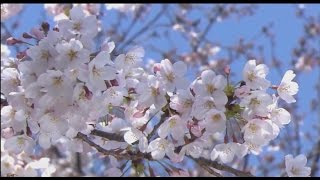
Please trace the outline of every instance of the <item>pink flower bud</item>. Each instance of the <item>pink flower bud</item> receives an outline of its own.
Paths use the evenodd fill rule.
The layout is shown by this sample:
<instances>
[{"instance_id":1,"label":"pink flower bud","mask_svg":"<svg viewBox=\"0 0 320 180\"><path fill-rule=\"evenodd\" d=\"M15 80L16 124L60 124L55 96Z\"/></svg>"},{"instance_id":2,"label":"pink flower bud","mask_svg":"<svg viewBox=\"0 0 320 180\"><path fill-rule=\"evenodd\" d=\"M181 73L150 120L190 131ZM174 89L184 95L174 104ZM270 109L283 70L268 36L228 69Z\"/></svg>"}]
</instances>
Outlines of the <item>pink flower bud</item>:
<instances>
[{"instance_id":1,"label":"pink flower bud","mask_svg":"<svg viewBox=\"0 0 320 180\"><path fill-rule=\"evenodd\" d=\"M230 66L228 65L224 67L224 72L228 75L229 75L231 70L230 71Z\"/></svg>"},{"instance_id":2,"label":"pink flower bud","mask_svg":"<svg viewBox=\"0 0 320 180\"><path fill-rule=\"evenodd\" d=\"M24 32L22 36L24 36L22 37L28 39L32 38L32 36L25 32Z\"/></svg>"},{"instance_id":3,"label":"pink flower bud","mask_svg":"<svg viewBox=\"0 0 320 180\"><path fill-rule=\"evenodd\" d=\"M1 133L3 138L7 139L13 136L14 132L13 134L13 129L11 128L6 128L1 130L3 131Z\"/></svg>"},{"instance_id":4,"label":"pink flower bud","mask_svg":"<svg viewBox=\"0 0 320 180\"><path fill-rule=\"evenodd\" d=\"M156 72L160 71L161 67L161 64L160 63L156 63L153 65L153 69L154 73L158 73Z\"/></svg>"}]
</instances>

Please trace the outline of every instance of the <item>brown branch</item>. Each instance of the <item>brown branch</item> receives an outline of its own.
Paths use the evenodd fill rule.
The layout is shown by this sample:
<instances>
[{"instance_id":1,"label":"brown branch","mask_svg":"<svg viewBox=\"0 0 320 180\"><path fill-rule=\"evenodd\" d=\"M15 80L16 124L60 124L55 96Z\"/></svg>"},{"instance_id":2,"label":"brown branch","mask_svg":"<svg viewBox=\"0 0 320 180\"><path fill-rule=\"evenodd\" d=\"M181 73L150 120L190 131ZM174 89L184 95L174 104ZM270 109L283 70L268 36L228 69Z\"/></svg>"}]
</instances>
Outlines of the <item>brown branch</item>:
<instances>
[{"instance_id":1,"label":"brown branch","mask_svg":"<svg viewBox=\"0 0 320 180\"><path fill-rule=\"evenodd\" d=\"M124 142L124 140L123 136L118 134L110 133L103 131L95 129L91 131L91 134L97 136L109 139L110 140L118 141L123 142Z\"/></svg>"},{"instance_id":2,"label":"brown branch","mask_svg":"<svg viewBox=\"0 0 320 180\"><path fill-rule=\"evenodd\" d=\"M79 175L83 175L84 173L82 169L82 163L81 154L78 152L76 152L75 155L75 168L77 173L78 171Z\"/></svg>"},{"instance_id":3,"label":"brown branch","mask_svg":"<svg viewBox=\"0 0 320 180\"><path fill-rule=\"evenodd\" d=\"M126 153L127 154L118 154L113 151L109 151L103 148L97 144L96 144L87 137L88 136L84 134L79 132L76 137L77 138L81 139L82 140L88 144L92 147L93 147L99 152L105 155L110 155L114 156L118 158L131 159L131 156L130 155Z\"/></svg>"},{"instance_id":4,"label":"brown branch","mask_svg":"<svg viewBox=\"0 0 320 180\"><path fill-rule=\"evenodd\" d=\"M121 52L127 45L131 44L134 40L135 39L140 35L144 34L142 33L144 32L153 24L160 18L167 8L167 7L168 6L164 5L159 13L143 27L137 32L133 35L132 35L130 39L129 39L125 42L123 44L119 49L117 52Z\"/></svg>"},{"instance_id":5,"label":"brown branch","mask_svg":"<svg viewBox=\"0 0 320 180\"><path fill-rule=\"evenodd\" d=\"M205 164L200 163L199 165L204 169L210 173L211 174L215 176L216 177L223 177L221 174L215 171Z\"/></svg>"},{"instance_id":6,"label":"brown branch","mask_svg":"<svg viewBox=\"0 0 320 180\"><path fill-rule=\"evenodd\" d=\"M192 159L199 164L204 164L210 167L212 167L216 169L228 172L233 174L237 176L244 177L254 177L251 173L238 170L226 165L218 163L219 162L209 160L202 158L196 159L190 156L187 156Z\"/></svg>"}]
</instances>

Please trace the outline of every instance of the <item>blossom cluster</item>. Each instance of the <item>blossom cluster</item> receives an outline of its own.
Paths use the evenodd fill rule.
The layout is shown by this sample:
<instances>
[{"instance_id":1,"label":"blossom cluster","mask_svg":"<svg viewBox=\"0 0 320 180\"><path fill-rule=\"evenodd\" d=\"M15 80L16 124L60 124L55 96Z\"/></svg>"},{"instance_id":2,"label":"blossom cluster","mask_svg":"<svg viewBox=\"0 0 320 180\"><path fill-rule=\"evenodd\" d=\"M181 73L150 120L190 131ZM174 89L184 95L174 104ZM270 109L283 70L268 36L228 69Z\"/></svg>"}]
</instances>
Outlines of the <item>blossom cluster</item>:
<instances>
[{"instance_id":1,"label":"blossom cluster","mask_svg":"<svg viewBox=\"0 0 320 180\"><path fill-rule=\"evenodd\" d=\"M269 70L265 64L257 64L257 60L249 60L243 70L243 80L235 85L230 82L228 69L224 74L218 74L212 70L204 70L191 84L186 77L188 66L182 61L175 62L165 59L149 68L141 68L145 53L142 47L134 47L125 53L113 56L115 44L106 40L96 53L94 46L94 38L98 32L98 22L95 16L84 12L82 6L75 6L70 11L68 16L57 21L57 25L53 30L41 31L37 45L31 46L26 52L26 56L19 60L11 57L5 52L1 52L1 92L9 104L1 108L1 134L5 137L4 150L12 154L21 154L32 155L38 145L45 150L58 143L63 143L71 152L84 152L84 142L76 136L81 133L89 136L93 129L122 136L125 141L107 140L102 137L95 137L91 140L104 149L126 152L130 148L145 154L150 153L153 160L160 160L167 157L173 162L181 162L185 156L215 160L225 163L233 162L234 156L241 158L250 153L258 155L264 146L279 135L281 128L289 123L291 119L290 114L287 110L278 106L278 101L283 100L287 103L295 103L294 95L298 93L298 84L292 80L296 76L292 70L287 71L279 85L273 85L266 78ZM37 171L31 170L24 174L18 171L11 156L7 155L0 161L6 168L0 175L5 176L9 173L19 175L35 175ZM121 171L116 164L109 175L121 175ZM290 170L291 174L299 175L299 167ZM27 165L23 168L36 169L37 165ZM43 173L51 172L48 164ZM268 93L268 89L274 90L273 94ZM293 160L289 156L288 165Z\"/></svg>"},{"instance_id":2,"label":"blossom cluster","mask_svg":"<svg viewBox=\"0 0 320 180\"><path fill-rule=\"evenodd\" d=\"M24 5L22 4L1 4L1 22L7 20L5 19L9 19L11 17L16 15L17 14L23 9Z\"/></svg>"}]
</instances>

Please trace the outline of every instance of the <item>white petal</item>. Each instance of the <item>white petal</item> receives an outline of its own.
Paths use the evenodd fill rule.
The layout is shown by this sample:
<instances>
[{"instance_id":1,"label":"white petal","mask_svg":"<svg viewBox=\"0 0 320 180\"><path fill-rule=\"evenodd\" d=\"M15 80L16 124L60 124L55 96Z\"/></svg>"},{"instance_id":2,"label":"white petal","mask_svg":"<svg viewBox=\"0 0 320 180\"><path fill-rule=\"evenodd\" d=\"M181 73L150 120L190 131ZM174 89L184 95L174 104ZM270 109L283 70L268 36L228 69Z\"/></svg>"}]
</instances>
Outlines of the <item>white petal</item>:
<instances>
[{"instance_id":1,"label":"white petal","mask_svg":"<svg viewBox=\"0 0 320 180\"><path fill-rule=\"evenodd\" d=\"M296 76L292 70L287 70L282 79L281 82L289 82L293 80L295 76Z\"/></svg>"},{"instance_id":2,"label":"white petal","mask_svg":"<svg viewBox=\"0 0 320 180\"><path fill-rule=\"evenodd\" d=\"M168 120L166 121L160 125L159 129L158 130L158 134L160 138L166 138L168 136L169 132L171 129L169 126L169 122Z\"/></svg>"},{"instance_id":3,"label":"white petal","mask_svg":"<svg viewBox=\"0 0 320 180\"><path fill-rule=\"evenodd\" d=\"M51 144L50 139L51 138L43 133L41 133L39 137L39 144L42 148L46 149L50 148Z\"/></svg>"},{"instance_id":4,"label":"white petal","mask_svg":"<svg viewBox=\"0 0 320 180\"><path fill-rule=\"evenodd\" d=\"M184 75L187 71L187 66L184 62L180 61L177 62L173 64L173 70L175 73L177 75L181 77L184 76Z\"/></svg>"},{"instance_id":5,"label":"white petal","mask_svg":"<svg viewBox=\"0 0 320 180\"><path fill-rule=\"evenodd\" d=\"M212 161L214 161L218 158L219 154L215 149L213 149L210 155Z\"/></svg>"},{"instance_id":6,"label":"white petal","mask_svg":"<svg viewBox=\"0 0 320 180\"><path fill-rule=\"evenodd\" d=\"M91 64L92 63L96 65L96 67L102 67L107 64L113 64L110 59L110 54L106 51L102 51L92 60L93 61L89 63Z\"/></svg>"},{"instance_id":7,"label":"white petal","mask_svg":"<svg viewBox=\"0 0 320 180\"><path fill-rule=\"evenodd\" d=\"M204 84L208 84L212 82L213 79L216 75L214 71L210 70L206 70L202 72L201 75L201 79Z\"/></svg>"},{"instance_id":8,"label":"white petal","mask_svg":"<svg viewBox=\"0 0 320 180\"><path fill-rule=\"evenodd\" d=\"M85 16L84 12L83 11L81 6L77 6L73 7L70 11L70 16L72 20L79 20L79 21L83 19Z\"/></svg>"},{"instance_id":9,"label":"white petal","mask_svg":"<svg viewBox=\"0 0 320 180\"><path fill-rule=\"evenodd\" d=\"M157 150L153 151L152 150L151 154L153 158L153 159L158 160L159 160L163 159L165 155L165 151Z\"/></svg>"}]
</instances>

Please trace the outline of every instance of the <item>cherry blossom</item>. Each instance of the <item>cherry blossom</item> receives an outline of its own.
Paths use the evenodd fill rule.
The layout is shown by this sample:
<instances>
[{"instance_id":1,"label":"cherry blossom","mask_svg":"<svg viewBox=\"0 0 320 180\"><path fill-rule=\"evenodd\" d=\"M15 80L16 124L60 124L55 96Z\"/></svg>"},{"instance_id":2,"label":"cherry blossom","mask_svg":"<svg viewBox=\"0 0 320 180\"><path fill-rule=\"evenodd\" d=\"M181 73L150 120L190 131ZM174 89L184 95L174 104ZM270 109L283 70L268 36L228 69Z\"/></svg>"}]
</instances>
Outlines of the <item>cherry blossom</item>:
<instances>
[{"instance_id":1,"label":"cherry blossom","mask_svg":"<svg viewBox=\"0 0 320 180\"><path fill-rule=\"evenodd\" d=\"M174 147L172 143L171 143L165 139L159 138L158 138L154 140L149 144L147 152L151 152L152 158L158 160L163 159L165 155L172 156L173 154Z\"/></svg>"},{"instance_id":2,"label":"cherry blossom","mask_svg":"<svg viewBox=\"0 0 320 180\"><path fill-rule=\"evenodd\" d=\"M294 95L298 93L298 89L299 87L297 83L292 81L295 76L296 76L292 70L288 70L283 77L280 84L277 89L277 91L281 99L285 100L288 103L293 103L297 101L293 98L293 94Z\"/></svg>"},{"instance_id":3,"label":"cherry blossom","mask_svg":"<svg viewBox=\"0 0 320 180\"><path fill-rule=\"evenodd\" d=\"M176 89L185 89L188 85L187 81L183 78L187 70L187 67L183 62L179 61L173 64L167 59L163 60L162 60L160 64L160 69L159 73L160 79L164 84L165 87L168 92L172 92Z\"/></svg>"},{"instance_id":4,"label":"cherry blossom","mask_svg":"<svg viewBox=\"0 0 320 180\"><path fill-rule=\"evenodd\" d=\"M159 137L162 138L166 138L170 133L172 136L175 140L179 140L183 139L185 133L187 129L186 128L186 122L185 122L177 115L173 115L175 116L172 116L167 120L163 123L161 125L158 130Z\"/></svg>"},{"instance_id":5,"label":"cherry blossom","mask_svg":"<svg viewBox=\"0 0 320 180\"><path fill-rule=\"evenodd\" d=\"M227 163L232 161L235 155L239 157L240 158L244 157L247 153L247 147L243 145L236 143L230 143L226 144L217 144L211 153L211 160L214 160L219 157L219 158L223 163Z\"/></svg>"},{"instance_id":6,"label":"cherry blossom","mask_svg":"<svg viewBox=\"0 0 320 180\"><path fill-rule=\"evenodd\" d=\"M289 177L306 177L310 176L311 170L311 168L310 167L306 167L307 161L307 159L305 155L301 154L295 157L295 158L290 154L285 156L285 161L286 171Z\"/></svg>"},{"instance_id":7,"label":"cherry blossom","mask_svg":"<svg viewBox=\"0 0 320 180\"><path fill-rule=\"evenodd\" d=\"M269 69L265 64L257 64L256 60L247 61L242 71L243 78L237 84L231 80L230 69L221 74L207 66L195 79L186 78L189 67L184 62L173 59L154 60L144 67L145 47L135 46L126 51L116 48L116 43L110 38L103 37L100 44L96 44L94 39L98 32L98 19L100 5L88 4L55 4L45 6L46 10L53 15L57 25L54 30L34 28L30 31L34 37L35 45L29 44L23 59L13 58L7 46L1 44L1 100L5 100L7 104L1 106L1 127L2 133L1 146L1 176L13 175L18 176L51 176L54 172L59 171L49 157L38 158L39 154L56 148L69 155L76 153L98 160L107 157L110 162L103 174L109 176L123 176L125 167L140 164L144 166L146 161L179 163L191 159L195 161L218 161L223 166L234 161L234 155L241 159L247 154L259 155L270 141L276 139L284 127L291 122L291 114L278 102L280 98L289 103L297 102L293 97L298 91L298 84L292 81L296 75L289 69L284 75L279 86L271 86L271 82L266 79ZM285 158L286 169L288 176L309 176L311 169L305 166L307 161L305 155L300 155L295 158L288 154ZM106 9L117 9L122 12L135 11L143 6L139 4L106 4ZM171 168L167 173L176 176L187 176L192 175L173 166L167 166ZM210 54L215 54L217 50L208 45ZM197 33L191 30L191 37L198 38ZM205 50L199 47L197 51L206 54ZM219 65L215 62L209 62L215 67ZM125 159L131 165L123 164ZM96 166L91 161L89 166ZM274 93L268 92L277 89Z\"/></svg>"},{"instance_id":8,"label":"cherry blossom","mask_svg":"<svg viewBox=\"0 0 320 180\"><path fill-rule=\"evenodd\" d=\"M265 79L267 74L268 74L269 70L267 66L263 64L256 65L256 60L249 60L246 64L243 70L243 76L244 80L248 86L252 89L256 90L257 89L265 89L269 87L270 86L270 82L269 81Z\"/></svg>"}]
</instances>

